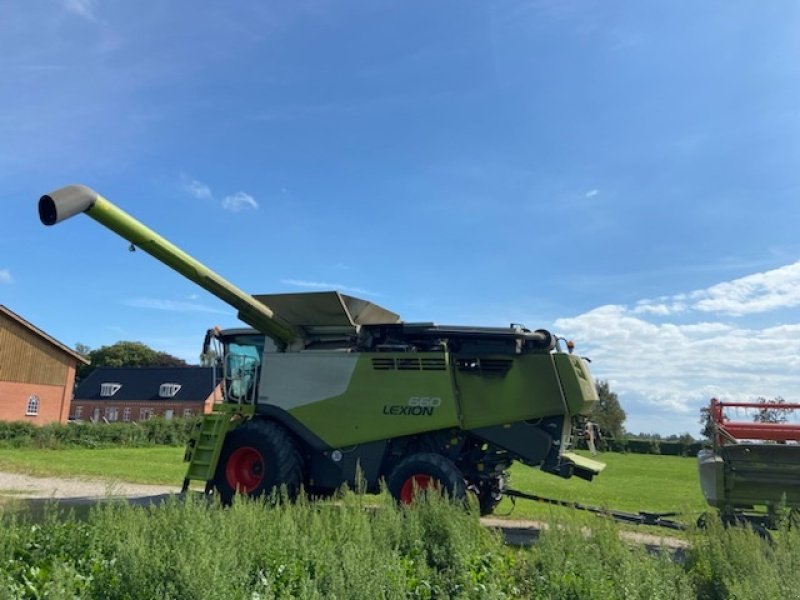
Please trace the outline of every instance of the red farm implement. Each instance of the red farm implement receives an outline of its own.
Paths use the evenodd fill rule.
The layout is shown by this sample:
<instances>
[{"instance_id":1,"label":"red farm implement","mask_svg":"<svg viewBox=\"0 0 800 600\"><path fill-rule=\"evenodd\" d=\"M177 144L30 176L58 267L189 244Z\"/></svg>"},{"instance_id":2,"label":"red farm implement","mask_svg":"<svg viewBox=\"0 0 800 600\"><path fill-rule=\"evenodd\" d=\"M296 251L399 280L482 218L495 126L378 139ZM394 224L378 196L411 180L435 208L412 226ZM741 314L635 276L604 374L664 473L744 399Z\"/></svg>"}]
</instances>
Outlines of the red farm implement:
<instances>
[{"instance_id":1,"label":"red farm implement","mask_svg":"<svg viewBox=\"0 0 800 600\"><path fill-rule=\"evenodd\" d=\"M701 451L698 456L701 488L708 503L719 510L723 521L730 523L745 522L770 528L775 526L781 514L788 512L797 513L800 509L800 423L796 420L800 413L800 404L737 402L723 402L712 398L709 409L709 435L713 444L713 449Z\"/></svg>"}]
</instances>

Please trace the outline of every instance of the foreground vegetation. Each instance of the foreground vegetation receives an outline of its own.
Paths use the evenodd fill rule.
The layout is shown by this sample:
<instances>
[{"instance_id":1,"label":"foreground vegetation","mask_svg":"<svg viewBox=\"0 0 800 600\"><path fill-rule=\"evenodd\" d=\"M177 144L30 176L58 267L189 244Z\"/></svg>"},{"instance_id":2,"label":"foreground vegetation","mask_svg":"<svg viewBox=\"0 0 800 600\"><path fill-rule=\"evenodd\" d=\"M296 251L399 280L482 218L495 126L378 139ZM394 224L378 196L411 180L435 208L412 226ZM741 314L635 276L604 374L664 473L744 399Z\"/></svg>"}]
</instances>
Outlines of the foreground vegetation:
<instances>
[{"instance_id":1,"label":"foreground vegetation","mask_svg":"<svg viewBox=\"0 0 800 600\"><path fill-rule=\"evenodd\" d=\"M591 483L574 477L567 480L518 464L511 468L510 487L548 497L626 511L683 512L687 523L692 523L707 507L699 488L696 459L683 457L603 453L596 458L608 464L606 470ZM135 483L146 483L179 486L186 472L186 464L182 462L184 452L182 447L155 446L143 448L110 447L101 449L69 448L58 450L27 448L4 449L0 454L0 470L43 476L65 476L96 478ZM522 500L513 505L510 500L504 499L494 512L499 515L511 514L514 518L543 519L549 516L551 509L545 505ZM555 514L567 514L569 510L565 509Z\"/></svg>"},{"instance_id":2,"label":"foreground vegetation","mask_svg":"<svg viewBox=\"0 0 800 600\"><path fill-rule=\"evenodd\" d=\"M621 542L615 525L592 519L590 536L586 532L587 521L575 517L554 524L527 550L505 546L497 534L482 528L476 516L437 498L428 499L409 509L396 509L389 503L379 510L363 504L364 497L346 492L334 501L268 505L244 501L227 510L201 500L173 501L161 506L137 508L113 501L95 507L84 521L52 510L45 519L35 524L7 510L0 527L0 598L198 598L506 598L529 597L560 598L795 598L800 585L797 552L800 536L796 530L782 532L771 547L747 530L724 530L713 523L709 531L693 533L693 545L682 564L665 552L655 555Z\"/></svg>"}]
</instances>

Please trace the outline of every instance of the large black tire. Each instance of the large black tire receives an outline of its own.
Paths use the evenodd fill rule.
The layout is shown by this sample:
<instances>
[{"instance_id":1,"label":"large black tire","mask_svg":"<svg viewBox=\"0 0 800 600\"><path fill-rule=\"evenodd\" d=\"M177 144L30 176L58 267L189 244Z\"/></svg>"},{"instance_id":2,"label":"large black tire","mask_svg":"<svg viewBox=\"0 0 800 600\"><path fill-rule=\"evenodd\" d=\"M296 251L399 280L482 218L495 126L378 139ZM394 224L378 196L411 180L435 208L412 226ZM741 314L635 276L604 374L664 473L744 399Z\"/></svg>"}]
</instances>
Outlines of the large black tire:
<instances>
[{"instance_id":1,"label":"large black tire","mask_svg":"<svg viewBox=\"0 0 800 600\"><path fill-rule=\"evenodd\" d=\"M392 496L401 504L409 504L413 503L416 492L433 488L444 493L453 500L463 500L466 492L463 474L449 459L441 455L433 453L417 453L407 457L400 462L391 473L387 481L387 486Z\"/></svg>"},{"instance_id":2,"label":"large black tire","mask_svg":"<svg viewBox=\"0 0 800 600\"><path fill-rule=\"evenodd\" d=\"M299 491L303 478L303 467L302 460L294 440L285 428L277 422L254 419L228 433L221 453L214 480L214 485L223 504L229 504L237 492L252 497L271 494L275 490L285 485L288 497L294 498Z\"/></svg>"}]
</instances>

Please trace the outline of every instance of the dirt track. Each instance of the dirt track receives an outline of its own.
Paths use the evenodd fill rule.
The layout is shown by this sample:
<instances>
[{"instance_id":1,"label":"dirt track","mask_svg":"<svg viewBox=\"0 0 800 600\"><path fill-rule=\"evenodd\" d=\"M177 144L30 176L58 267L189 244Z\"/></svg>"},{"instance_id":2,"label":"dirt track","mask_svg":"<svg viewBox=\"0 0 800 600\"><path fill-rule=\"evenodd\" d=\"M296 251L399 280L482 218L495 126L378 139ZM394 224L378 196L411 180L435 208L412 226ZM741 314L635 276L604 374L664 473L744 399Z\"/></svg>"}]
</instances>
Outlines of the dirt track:
<instances>
[{"instance_id":1,"label":"dirt track","mask_svg":"<svg viewBox=\"0 0 800 600\"><path fill-rule=\"evenodd\" d=\"M155 495L179 492L179 486L164 486L109 482L102 480L95 480L75 478L37 477L15 473L0 472L0 497L10 497L20 499L52 498L56 499L77 498L103 498L111 496L125 497Z\"/></svg>"}]
</instances>

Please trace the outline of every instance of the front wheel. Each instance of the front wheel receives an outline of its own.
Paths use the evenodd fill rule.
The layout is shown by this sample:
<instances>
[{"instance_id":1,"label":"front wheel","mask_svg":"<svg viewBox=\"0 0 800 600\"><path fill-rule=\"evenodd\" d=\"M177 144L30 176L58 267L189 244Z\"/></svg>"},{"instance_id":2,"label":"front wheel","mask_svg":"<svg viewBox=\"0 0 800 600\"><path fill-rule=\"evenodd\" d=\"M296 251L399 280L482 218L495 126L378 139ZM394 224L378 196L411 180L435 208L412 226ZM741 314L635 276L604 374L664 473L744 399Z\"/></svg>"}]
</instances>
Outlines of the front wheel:
<instances>
[{"instance_id":1,"label":"front wheel","mask_svg":"<svg viewBox=\"0 0 800 600\"><path fill-rule=\"evenodd\" d=\"M226 437L215 474L214 484L224 504L229 504L237 492L252 497L267 495L285 484L289 498L294 498L299 490L303 476L302 461L294 440L284 427L274 421L251 420L243 425L229 432Z\"/></svg>"},{"instance_id":2,"label":"front wheel","mask_svg":"<svg viewBox=\"0 0 800 600\"><path fill-rule=\"evenodd\" d=\"M391 473L387 481L387 486L392 496L399 502L407 505L412 504L417 493L428 490L438 491L455 500L462 500L466 493L463 475L455 465L447 458L441 455L433 453L418 453L407 457L400 462Z\"/></svg>"}]
</instances>

